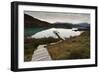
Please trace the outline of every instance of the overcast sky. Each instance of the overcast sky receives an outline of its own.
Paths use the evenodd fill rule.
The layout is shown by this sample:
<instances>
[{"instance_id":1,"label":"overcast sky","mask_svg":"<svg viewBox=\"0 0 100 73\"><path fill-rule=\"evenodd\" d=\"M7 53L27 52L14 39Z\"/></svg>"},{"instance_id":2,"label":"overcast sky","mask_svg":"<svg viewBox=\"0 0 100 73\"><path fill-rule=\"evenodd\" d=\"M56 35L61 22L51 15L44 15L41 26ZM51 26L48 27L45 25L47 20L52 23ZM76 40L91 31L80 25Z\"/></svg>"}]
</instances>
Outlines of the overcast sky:
<instances>
[{"instance_id":1,"label":"overcast sky","mask_svg":"<svg viewBox=\"0 0 100 73\"><path fill-rule=\"evenodd\" d=\"M83 22L90 23L90 14L78 13L69 13L55 12L47 12L33 11L24 11L25 14L31 15L31 16L41 20L46 21L52 23L59 22L63 22L76 23L82 23Z\"/></svg>"}]
</instances>

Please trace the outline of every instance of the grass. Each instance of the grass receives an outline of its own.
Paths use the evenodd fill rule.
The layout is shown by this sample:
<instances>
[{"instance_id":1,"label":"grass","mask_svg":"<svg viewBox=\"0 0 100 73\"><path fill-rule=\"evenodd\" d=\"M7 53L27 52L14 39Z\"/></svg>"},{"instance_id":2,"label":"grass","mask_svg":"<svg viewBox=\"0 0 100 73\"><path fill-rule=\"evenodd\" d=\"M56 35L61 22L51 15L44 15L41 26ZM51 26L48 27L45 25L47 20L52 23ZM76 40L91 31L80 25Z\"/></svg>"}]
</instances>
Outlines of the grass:
<instances>
[{"instance_id":1,"label":"grass","mask_svg":"<svg viewBox=\"0 0 100 73\"><path fill-rule=\"evenodd\" d=\"M53 60L59 60L74 59L85 59L90 58L90 32L88 31L83 32L81 35L74 37L70 37L70 38L65 40L65 41L60 42L54 45L48 45L47 47L50 54Z\"/></svg>"},{"instance_id":2,"label":"grass","mask_svg":"<svg viewBox=\"0 0 100 73\"><path fill-rule=\"evenodd\" d=\"M47 38L38 38L40 39L32 38L24 38L24 61L28 61L26 62L31 61L32 57L32 55L37 48L38 45L47 44L54 42L56 42L60 40L55 38L49 37Z\"/></svg>"},{"instance_id":3,"label":"grass","mask_svg":"<svg viewBox=\"0 0 100 73\"><path fill-rule=\"evenodd\" d=\"M50 54L52 59L55 60L60 60L75 59L85 59L90 58L90 31L84 31L81 35L73 37L68 38L67 37L65 41L57 42L61 40L60 39L56 39L51 37L47 38L42 38L38 39L32 38L28 39L30 38L24 38L24 61L31 61L32 57L33 54L35 50L36 50L38 45L47 44L47 46L46 46L48 50L48 51ZM52 45L49 44L52 43L56 43Z\"/></svg>"}]
</instances>

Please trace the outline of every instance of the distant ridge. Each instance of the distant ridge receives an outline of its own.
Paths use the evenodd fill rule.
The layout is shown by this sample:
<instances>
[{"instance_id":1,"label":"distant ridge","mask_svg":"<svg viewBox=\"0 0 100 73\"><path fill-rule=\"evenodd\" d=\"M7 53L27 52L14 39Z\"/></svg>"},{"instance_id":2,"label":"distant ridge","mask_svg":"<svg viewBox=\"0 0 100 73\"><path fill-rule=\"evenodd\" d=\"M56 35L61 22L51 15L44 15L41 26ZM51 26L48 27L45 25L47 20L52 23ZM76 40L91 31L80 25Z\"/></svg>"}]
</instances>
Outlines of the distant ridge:
<instances>
[{"instance_id":1,"label":"distant ridge","mask_svg":"<svg viewBox=\"0 0 100 73\"><path fill-rule=\"evenodd\" d=\"M69 29L74 28L84 28L82 27L86 28L90 28L90 24L83 22L85 23L74 24L65 22L61 22L51 23L44 21L38 19L27 14L24 14L24 25L26 28L29 27L40 27L48 29L49 28L65 28Z\"/></svg>"},{"instance_id":2,"label":"distant ridge","mask_svg":"<svg viewBox=\"0 0 100 73\"><path fill-rule=\"evenodd\" d=\"M26 28L29 27L42 27L47 29L48 28L53 28L51 27L56 28L69 28L69 29L73 27L73 24L69 23L61 23L59 22L55 23L51 23L44 21L38 19L27 14L24 14L24 25Z\"/></svg>"}]
</instances>

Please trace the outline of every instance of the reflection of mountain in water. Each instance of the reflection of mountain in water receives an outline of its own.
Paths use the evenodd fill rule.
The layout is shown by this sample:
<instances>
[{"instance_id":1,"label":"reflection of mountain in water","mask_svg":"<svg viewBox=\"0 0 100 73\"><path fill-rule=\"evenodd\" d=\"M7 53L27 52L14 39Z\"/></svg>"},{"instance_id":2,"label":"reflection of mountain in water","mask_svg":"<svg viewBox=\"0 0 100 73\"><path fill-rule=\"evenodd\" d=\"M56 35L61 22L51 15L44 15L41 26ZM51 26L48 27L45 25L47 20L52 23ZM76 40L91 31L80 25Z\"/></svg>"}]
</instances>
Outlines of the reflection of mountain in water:
<instances>
[{"instance_id":1,"label":"reflection of mountain in water","mask_svg":"<svg viewBox=\"0 0 100 73\"><path fill-rule=\"evenodd\" d=\"M41 31L44 30L52 28L63 28L68 29L77 28L79 29L74 31L86 30L89 30L90 28L90 24L86 23L81 23L77 24L67 23L66 22L60 23L62 22L51 23L44 21L38 19L26 14L24 14L24 28L25 26L24 30L24 34L25 36L29 36Z\"/></svg>"},{"instance_id":2,"label":"reflection of mountain in water","mask_svg":"<svg viewBox=\"0 0 100 73\"><path fill-rule=\"evenodd\" d=\"M65 38L69 38L71 36L75 36L80 35L81 32L79 31L73 31L72 29L68 29L58 28L53 28L45 30L44 30L37 33L31 36L31 38L45 38L43 37L48 38L49 37L58 38L58 36L53 32L57 32L58 33L60 37Z\"/></svg>"}]
</instances>

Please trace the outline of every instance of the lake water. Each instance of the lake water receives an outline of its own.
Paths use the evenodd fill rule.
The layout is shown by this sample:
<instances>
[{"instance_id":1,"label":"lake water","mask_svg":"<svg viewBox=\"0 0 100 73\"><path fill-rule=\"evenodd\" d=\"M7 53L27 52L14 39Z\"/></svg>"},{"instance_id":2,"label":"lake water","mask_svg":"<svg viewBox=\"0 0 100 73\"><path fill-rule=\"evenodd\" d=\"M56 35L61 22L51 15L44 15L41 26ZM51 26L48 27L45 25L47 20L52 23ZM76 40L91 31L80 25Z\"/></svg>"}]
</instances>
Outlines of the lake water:
<instances>
[{"instance_id":1,"label":"lake water","mask_svg":"<svg viewBox=\"0 0 100 73\"><path fill-rule=\"evenodd\" d=\"M29 36L41 31L45 29L43 28L24 28L24 35L25 35Z\"/></svg>"},{"instance_id":2,"label":"lake water","mask_svg":"<svg viewBox=\"0 0 100 73\"><path fill-rule=\"evenodd\" d=\"M73 29L69 29L59 28L53 28L42 30L44 29L39 29L35 28L37 29L30 29L26 32L30 32L28 33L32 34L31 37L32 38L39 38L48 37L46 38L51 37L58 38L54 33L55 30L60 36L60 37L64 38L68 38L72 36L77 36L81 34L83 32L81 31L73 31ZM30 30L31 31L29 31L29 30Z\"/></svg>"}]
</instances>

